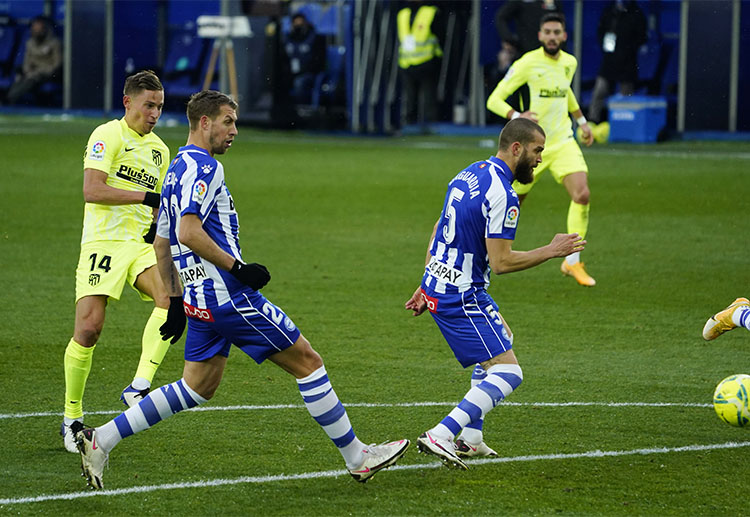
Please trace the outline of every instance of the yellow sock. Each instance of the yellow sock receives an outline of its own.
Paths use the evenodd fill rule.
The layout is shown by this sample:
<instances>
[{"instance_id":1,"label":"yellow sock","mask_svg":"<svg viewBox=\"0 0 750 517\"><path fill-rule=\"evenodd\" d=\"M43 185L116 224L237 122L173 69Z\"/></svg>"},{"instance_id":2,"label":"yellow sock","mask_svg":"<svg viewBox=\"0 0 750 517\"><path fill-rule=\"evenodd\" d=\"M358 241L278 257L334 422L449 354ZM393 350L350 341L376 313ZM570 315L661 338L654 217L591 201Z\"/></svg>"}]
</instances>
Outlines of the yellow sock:
<instances>
[{"instance_id":1,"label":"yellow sock","mask_svg":"<svg viewBox=\"0 0 750 517\"><path fill-rule=\"evenodd\" d=\"M96 346L88 348L82 346L71 338L66 348L64 356L65 390L65 397L64 416L73 419L79 419L83 417L82 400L87 379L91 368L93 352Z\"/></svg>"},{"instance_id":2,"label":"yellow sock","mask_svg":"<svg viewBox=\"0 0 750 517\"><path fill-rule=\"evenodd\" d=\"M137 371L134 377L146 379L150 384L170 345L169 341L162 340L159 330L160 326L166 322L168 310L155 307L144 329L142 340L142 351Z\"/></svg>"},{"instance_id":3,"label":"yellow sock","mask_svg":"<svg viewBox=\"0 0 750 517\"><path fill-rule=\"evenodd\" d=\"M569 208L567 219L567 227L568 233L578 233L582 239L585 238L588 228L590 204L579 204L571 201Z\"/></svg>"}]
</instances>

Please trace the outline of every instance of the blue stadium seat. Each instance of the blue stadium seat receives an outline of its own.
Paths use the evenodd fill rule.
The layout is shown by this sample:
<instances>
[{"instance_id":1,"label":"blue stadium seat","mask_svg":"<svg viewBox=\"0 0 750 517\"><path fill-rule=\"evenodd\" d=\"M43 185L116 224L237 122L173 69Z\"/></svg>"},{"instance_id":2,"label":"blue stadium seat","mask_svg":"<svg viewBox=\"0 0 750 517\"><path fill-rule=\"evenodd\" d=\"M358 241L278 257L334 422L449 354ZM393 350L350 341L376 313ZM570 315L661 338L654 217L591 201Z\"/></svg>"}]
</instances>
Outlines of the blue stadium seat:
<instances>
[{"instance_id":1,"label":"blue stadium seat","mask_svg":"<svg viewBox=\"0 0 750 517\"><path fill-rule=\"evenodd\" d=\"M198 37L194 28L173 30L168 41L167 56L162 74L162 80L167 98L183 99L202 89L202 83L208 63L208 51L213 40ZM212 87L217 86L213 82Z\"/></svg>"},{"instance_id":2,"label":"blue stadium seat","mask_svg":"<svg viewBox=\"0 0 750 517\"><path fill-rule=\"evenodd\" d=\"M16 47L17 34L18 32L15 26L9 25L0 26L0 91L5 91L9 89L14 80L16 56L14 52Z\"/></svg>"},{"instance_id":3,"label":"blue stadium seat","mask_svg":"<svg viewBox=\"0 0 750 517\"><path fill-rule=\"evenodd\" d=\"M316 29L319 27L321 18L323 14L323 9L321 5L317 3L308 3L301 6L294 14L299 13L303 14L307 19Z\"/></svg>"},{"instance_id":4,"label":"blue stadium seat","mask_svg":"<svg viewBox=\"0 0 750 517\"><path fill-rule=\"evenodd\" d=\"M345 67L346 47L333 45L327 48L327 54L326 71L318 75L313 88L312 101L312 105L316 107L323 105L330 105L336 103L336 99L342 88L343 74Z\"/></svg>"},{"instance_id":5,"label":"blue stadium seat","mask_svg":"<svg viewBox=\"0 0 750 517\"><path fill-rule=\"evenodd\" d=\"M288 34L291 29L291 19L293 15L300 13L304 15L306 19L310 22L318 33L325 34L335 34L335 17L336 15L334 7L328 8L324 14L323 7L317 3L309 3L303 5L298 9L288 16L283 17L281 21L281 30L282 34ZM330 20L323 20L324 16L333 16L334 20L334 33L326 33L321 31L321 24L325 25L330 24Z\"/></svg>"},{"instance_id":6,"label":"blue stadium seat","mask_svg":"<svg viewBox=\"0 0 750 517\"><path fill-rule=\"evenodd\" d=\"M337 34L338 24L338 9L334 4L329 7L323 12L319 19L318 23L315 27L318 34L329 36L334 36Z\"/></svg>"},{"instance_id":7,"label":"blue stadium seat","mask_svg":"<svg viewBox=\"0 0 750 517\"><path fill-rule=\"evenodd\" d=\"M15 56L14 53L16 42L17 31L15 26L9 25L0 26L0 68L6 69L12 65Z\"/></svg>"},{"instance_id":8,"label":"blue stadium seat","mask_svg":"<svg viewBox=\"0 0 750 517\"><path fill-rule=\"evenodd\" d=\"M655 84L659 71L659 67L661 55L662 45L659 35L654 31L649 31L648 40L639 50L638 55L638 83L635 89L640 93L657 94Z\"/></svg>"},{"instance_id":9,"label":"blue stadium seat","mask_svg":"<svg viewBox=\"0 0 750 517\"><path fill-rule=\"evenodd\" d=\"M167 46L167 55L162 76L168 79L189 76L197 77L201 67L207 45L205 39L198 37L194 30L185 30L181 29L171 32Z\"/></svg>"}]
</instances>

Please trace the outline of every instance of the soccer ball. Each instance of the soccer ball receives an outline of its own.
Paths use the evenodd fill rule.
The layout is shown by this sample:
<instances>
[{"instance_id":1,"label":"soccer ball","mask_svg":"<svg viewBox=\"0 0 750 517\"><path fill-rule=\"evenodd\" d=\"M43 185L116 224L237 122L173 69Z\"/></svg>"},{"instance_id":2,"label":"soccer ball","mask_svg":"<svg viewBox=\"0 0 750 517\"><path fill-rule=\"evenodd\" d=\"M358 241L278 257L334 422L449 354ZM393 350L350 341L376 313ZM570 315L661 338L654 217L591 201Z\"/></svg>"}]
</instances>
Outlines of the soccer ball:
<instances>
[{"instance_id":1,"label":"soccer ball","mask_svg":"<svg viewBox=\"0 0 750 517\"><path fill-rule=\"evenodd\" d=\"M714 408L718 416L725 422L733 426L742 427L750 424L750 375L738 374L726 378L719 383L715 390L713 400Z\"/></svg>"}]
</instances>

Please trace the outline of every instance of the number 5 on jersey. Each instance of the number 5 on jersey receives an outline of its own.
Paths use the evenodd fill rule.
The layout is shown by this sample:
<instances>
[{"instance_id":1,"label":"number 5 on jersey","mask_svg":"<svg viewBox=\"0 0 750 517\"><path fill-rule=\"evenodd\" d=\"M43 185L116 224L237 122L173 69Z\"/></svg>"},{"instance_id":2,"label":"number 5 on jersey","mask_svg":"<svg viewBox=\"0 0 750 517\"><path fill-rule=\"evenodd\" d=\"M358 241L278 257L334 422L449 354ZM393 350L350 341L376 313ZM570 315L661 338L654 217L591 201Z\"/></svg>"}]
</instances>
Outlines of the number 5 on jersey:
<instances>
[{"instance_id":1,"label":"number 5 on jersey","mask_svg":"<svg viewBox=\"0 0 750 517\"><path fill-rule=\"evenodd\" d=\"M465 193L457 187L453 187L449 195L446 205L445 213L446 223L443 227L442 231L444 240L446 244L450 244L455 239L456 221L456 210L453 202L460 202L462 199Z\"/></svg>"}]
</instances>

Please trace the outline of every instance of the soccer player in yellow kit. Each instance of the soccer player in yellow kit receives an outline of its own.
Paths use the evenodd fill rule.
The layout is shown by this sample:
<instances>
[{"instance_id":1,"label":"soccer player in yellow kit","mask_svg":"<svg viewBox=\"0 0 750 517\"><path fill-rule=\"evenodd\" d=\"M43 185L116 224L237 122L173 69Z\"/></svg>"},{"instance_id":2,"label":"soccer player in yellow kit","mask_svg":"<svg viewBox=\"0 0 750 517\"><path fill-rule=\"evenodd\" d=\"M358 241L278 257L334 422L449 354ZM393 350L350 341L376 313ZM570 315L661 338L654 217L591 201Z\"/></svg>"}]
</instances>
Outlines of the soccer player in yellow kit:
<instances>
[{"instance_id":1,"label":"soccer player in yellow kit","mask_svg":"<svg viewBox=\"0 0 750 517\"><path fill-rule=\"evenodd\" d=\"M69 452L78 452L70 428L74 420L83 421L82 400L95 346L103 327L108 298L119 299L126 281L137 291L143 300L154 300L155 307L145 326L142 339L142 352L134 380L122 393L121 399L128 407L138 402L148 393L151 381L169 346L169 342L161 340L159 328L166 320L169 301L157 270L153 242L161 188L170 160L168 147L152 131L160 116L164 101L163 85L152 71L142 71L126 78L123 94L125 116L100 125L92 132L85 150L83 192L85 202L81 249L76 275L76 304L74 333L64 353L65 393L64 419L61 430L65 447Z\"/></svg>"},{"instance_id":2,"label":"soccer player in yellow kit","mask_svg":"<svg viewBox=\"0 0 750 517\"><path fill-rule=\"evenodd\" d=\"M514 63L487 100L487 109L509 120L521 117L537 122L545 131L547 138L541 164L534 171L534 182L524 185L514 182L513 187L522 201L545 170L549 169L555 180L564 185L571 198L567 220L567 233L577 233L585 239L588 228L590 194L587 179L588 169L582 153L573 135L572 124L569 114L576 118L586 145L590 146L593 141L591 130L578 104L571 87L571 82L577 67L577 61L575 57L561 50L561 46L567 39L564 16L559 13L548 13L543 16L540 22L539 39L542 46L525 54ZM564 274L573 276L580 285L593 286L596 282L585 270L580 258L580 251L566 257L561 264L561 270ZM504 101L523 84L528 84L530 92L530 105L524 113L516 111Z\"/></svg>"}]
</instances>

